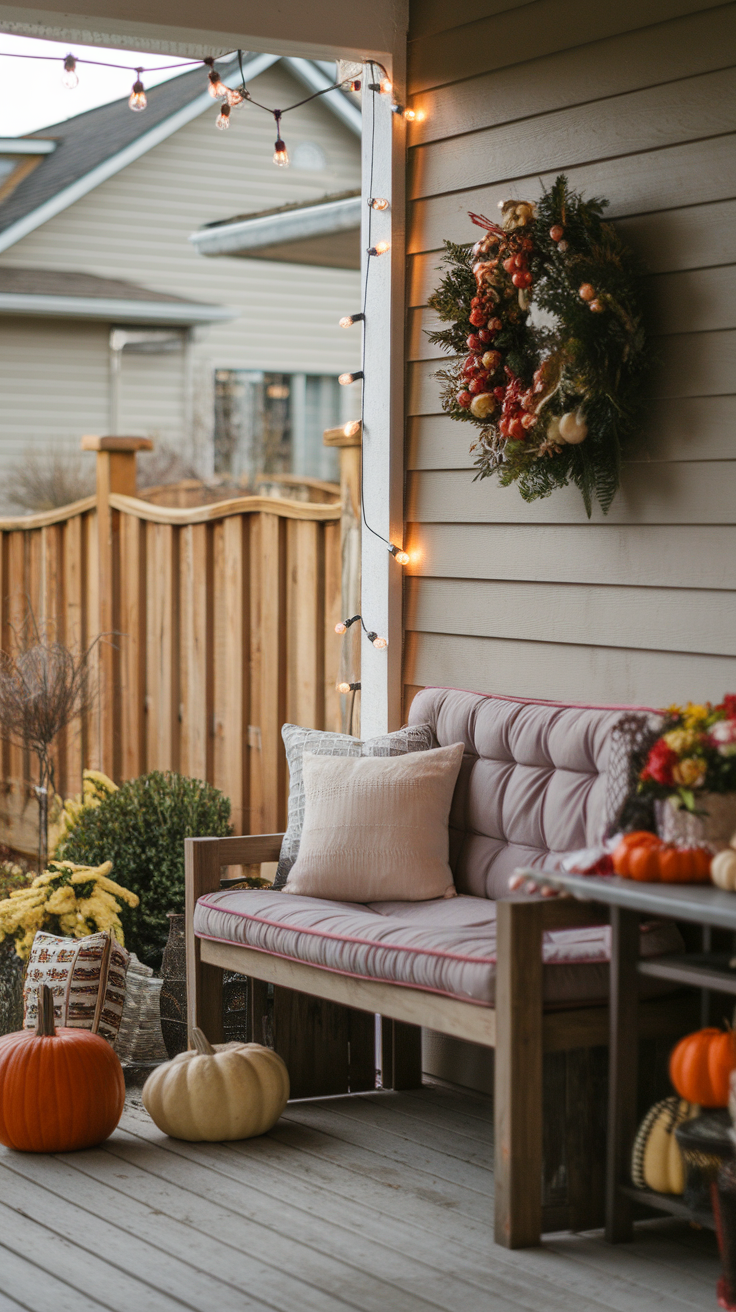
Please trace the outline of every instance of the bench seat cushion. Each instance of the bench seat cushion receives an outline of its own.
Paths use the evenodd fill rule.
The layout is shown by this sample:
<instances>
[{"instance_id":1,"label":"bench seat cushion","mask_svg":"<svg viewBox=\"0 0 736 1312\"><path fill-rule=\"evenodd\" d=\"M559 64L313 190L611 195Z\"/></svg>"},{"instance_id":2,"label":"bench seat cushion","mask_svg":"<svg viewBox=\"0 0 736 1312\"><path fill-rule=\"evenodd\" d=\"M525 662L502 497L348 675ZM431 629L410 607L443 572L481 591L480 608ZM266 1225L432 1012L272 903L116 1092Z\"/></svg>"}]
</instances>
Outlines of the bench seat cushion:
<instances>
[{"instance_id":1,"label":"bench seat cushion","mask_svg":"<svg viewBox=\"0 0 736 1312\"><path fill-rule=\"evenodd\" d=\"M197 901L193 930L198 937L234 943L345 975L388 981L491 1007L495 999L496 904L484 897L466 896L420 902L379 902L365 905L317 899L264 890L234 890L209 893ZM546 932L544 944L544 999L548 1005L582 1005L604 1001L608 992L608 962L610 958L610 926L601 926ZM658 924L642 931L641 952L648 957L682 950L682 940L674 924ZM643 981L653 993L661 991L657 981Z\"/></svg>"}]
</instances>

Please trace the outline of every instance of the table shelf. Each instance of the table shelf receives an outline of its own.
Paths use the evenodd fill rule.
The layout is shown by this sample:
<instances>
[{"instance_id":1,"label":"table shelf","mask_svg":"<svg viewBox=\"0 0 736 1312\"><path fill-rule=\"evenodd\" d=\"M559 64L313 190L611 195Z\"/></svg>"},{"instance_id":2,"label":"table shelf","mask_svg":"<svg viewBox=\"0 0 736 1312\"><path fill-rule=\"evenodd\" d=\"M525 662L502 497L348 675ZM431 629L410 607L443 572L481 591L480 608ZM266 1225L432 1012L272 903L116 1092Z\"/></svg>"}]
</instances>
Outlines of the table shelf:
<instances>
[{"instance_id":1,"label":"table shelf","mask_svg":"<svg viewBox=\"0 0 736 1312\"><path fill-rule=\"evenodd\" d=\"M621 1185L620 1191L634 1201L650 1208L662 1211L694 1223L704 1228L716 1231L716 1223L712 1211L696 1210L689 1207L683 1200L681 1196L658 1193L654 1191L633 1186Z\"/></svg>"},{"instance_id":2,"label":"table shelf","mask_svg":"<svg viewBox=\"0 0 736 1312\"><path fill-rule=\"evenodd\" d=\"M640 959L637 964L638 973L644 976L657 978L712 991L736 995L736 967L732 968L729 963L735 959L731 953L671 954L670 955L649 959Z\"/></svg>"}]
</instances>

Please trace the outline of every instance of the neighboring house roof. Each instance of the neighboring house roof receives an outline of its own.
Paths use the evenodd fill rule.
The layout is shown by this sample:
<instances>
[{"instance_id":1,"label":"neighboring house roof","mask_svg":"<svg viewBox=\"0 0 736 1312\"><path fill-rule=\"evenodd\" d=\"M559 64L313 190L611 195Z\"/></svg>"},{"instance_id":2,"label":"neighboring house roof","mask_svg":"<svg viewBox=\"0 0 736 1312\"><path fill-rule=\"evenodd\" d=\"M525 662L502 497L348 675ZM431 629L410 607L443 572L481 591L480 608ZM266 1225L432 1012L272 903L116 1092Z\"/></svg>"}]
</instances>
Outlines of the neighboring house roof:
<instances>
[{"instance_id":1,"label":"neighboring house roof","mask_svg":"<svg viewBox=\"0 0 736 1312\"><path fill-rule=\"evenodd\" d=\"M127 323L176 326L186 326L238 318L238 312L224 307L186 300L170 294L151 290L130 282L74 272L64 272L0 265L0 314L9 314L101 320L110 323Z\"/></svg>"},{"instance_id":2,"label":"neighboring house roof","mask_svg":"<svg viewBox=\"0 0 736 1312\"><path fill-rule=\"evenodd\" d=\"M360 268L361 192L357 189L306 202L293 202L253 214L242 215L208 224L188 238L199 253L209 256L232 256L327 266L335 268Z\"/></svg>"},{"instance_id":3,"label":"neighboring house roof","mask_svg":"<svg viewBox=\"0 0 736 1312\"><path fill-rule=\"evenodd\" d=\"M191 71L147 90L148 106L143 116L120 112L121 100L96 108L22 138L17 141L53 140L57 146L0 204L0 252L10 246L213 106L203 67ZM355 132L360 133L360 109L341 91L330 91L323 97L326 106ZM282 60L310 90L330 87L330 80L320 68L306 59L290 58ZM248 82L279 61L280 56L264 54L244 57L244 70ZM237 60L218 63L222 78L229 86L239 85L241 78Z\"/></svg>"}]
</instances>

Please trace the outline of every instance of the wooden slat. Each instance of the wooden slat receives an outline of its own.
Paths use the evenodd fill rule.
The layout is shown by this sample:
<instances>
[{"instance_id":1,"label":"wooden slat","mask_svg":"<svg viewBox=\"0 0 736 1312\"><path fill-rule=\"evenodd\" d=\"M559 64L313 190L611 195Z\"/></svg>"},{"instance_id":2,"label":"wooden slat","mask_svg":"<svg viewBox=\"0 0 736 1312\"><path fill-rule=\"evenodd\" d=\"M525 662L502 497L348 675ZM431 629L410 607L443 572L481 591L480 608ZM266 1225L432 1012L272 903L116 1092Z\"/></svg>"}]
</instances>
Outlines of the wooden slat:
<instances>
[{"instance_id":1,"label":"wooden slat","mask_svg":"<svg viewBox=\"0 0 736 1312\"><path fill-rule=\"evenodd\" d=\"M699 396L674 399L660 399L653 407L641 439L632 444L627 457L630 462L729 460L734 456L733 432L736 427L736 396ZM477 430L474 425L455 421L445 414L418 416L409 420L406 462L406 470L453 469L471 469L474 461L469 448Z\"/></svg>"},{"instance_id":2,"label":"wooden slat","mask_svg":"<svg viewBox=\"0 0 736 1312\"><path fill-rule=\"evenodd\" d=\"M147 713L146 752L148 769L176 769L178 765L178 713L179 709L176 642L177 636L175 620L177 587L174 530L167 524L152 523L146 526L146 580L147 602L146 635L146 709Z\"/></svg>"},{"instance_id":3,"label":"wooden slat","mask_svg":"<svg viewBox=\"0 0 736 1312\"><path fill-rule=\"evenodd\" d=\"M287 663L286 716L290 722L313 728L324 728L324 653L325 649L323 540L316 524L294 522L287 525L286 600Z\"/></svg>"},{"instance_id":4,"label":"wooden slat","mask_svg":"<svg viewBox=\"0 0 736 1312\"><path fill-rule=\"evenodd\" d=\"M724 65L723 52L736 45L736 15L729 4L698 13L688 13L665 24L623 33L588 45L565 50L507 68L489 71L425 91L411 103L413 108L423 110L425 118L410 125L410 146L458 135L576 105L707 72ZM451 27L458 17L445 8L446 26ZM464 3L461 16L464 24L473 22ZM517 53L524 56L526 43Z\"/></svg>"},{"instance_id":5,"label":"wooden slat","mask_svg":"<svg viewBox=\"0 0 736 1312\"><path fill-rule=\"evenodd\" d=\"M731 200L734 194L734 150L736 143L733 133L708 140L706 150L701 142L687 142L647 153L645 168L638 153L566 168L570 185L588 195L604 195L611 201L607 213L612 218L653 214L682 207ZM417 286L422 276L428 289L436 284L435 268L445 239L463 242L471 240L474 230L468 217L468 210L493 215L499 202L511 196L534 200L553 182L559 170L554 164L547 170L511 180L502 177L486 186L469 185L465 190L414 201L409 214L409 250L413 253L433 251L429 273L413 260L410 270L410 304L423 304L427 293ZM655 219L657 232L665 231L663 239L667 245L667 220Z\"/></svg>"},{"instance_id":6,"label":"wooden slat","mask_svg":"<svg viewBox=\"0 0 736 1312\"><path fill-rule=\"evenodd\" d=\"M408 684L464 688L476 691L503 693L534 698L540 696L540 668L544 667L543 696L560 701L662 706L686 702L694 697L719 703L724 693L736 681L736 660L726 657L645 651L555 643L530 643L517 640L407 633L403 676Z\"/></svg>"},{"instance_id":7,"label":"wooden slat","mask_svg":"<svg viewBox=\"0 0 736 1312\"><path fill-rule=\"evenodd\" d=\"M260 697L258 729L261 772L261 817L264 830L276 830L285 821L286 765L280 730L285 719L286 683L286 665L284 656L286 645L285 602L285 535L283 522L274 514L261 514L259 555L260 581L259 591L260 601Z\"/></svg>"},{"instance_id":8,"label":"wooden slat","mask_svg":"<svg viewBox=\"0 0 736 1312\"><path fill-rule=\"evenodd\" d=\"M333 522L340 519L340 504L322 504L270 497L245 497L193 507L175 508L155 505L137 498L115 493L109 502L115 509L134 514L147 522L177 526L188 524L210 522L238 514L266 512L285 519L311 520Z\"/></svg>"},{"instance_id":9,"label":"wooden slat","mask_svg":"<svg viewBox=\"0 0 736 1312\"><path fill-rule=\"evenodd\" d=\"M107 642L114 641L113 634L103 635L100 622L99 557L99 543L96 511L82 518L84 572L83 577L83 608L84 644L88 645L98 638ZM100 699L99 694L89 713L84 718L82 749L83 763L87 768L102 769L100 725ZM100 650L98 644L94 656L99 687Z\"/></svg>"},{"instance_id":10,"label":"wooden slat","mask_svg":"<svg viewBox=\"0 0 736 1312\"><path fill-rule=\"evenodd\" d=\"M621 487L606 517L597 507L593 507L592 522L600 524L736 524L736 461L712 461L703 464L681 463L624 466ZM407 484L407 519L418 522L511 523L587 523L581 494L573 486L557 490L548 498L530 503L524 502L514 487L502 488L491 478L474 483L470 474L458 471L438 471L411 475Z\"/></svg>"},{"instance_id":11,"label":"wooden slat","mask_svg":"<svg viewBox=\"0 0 736 1312\"><path fill-rule=\"evenodd\" d=\"M215 556L215 593L223 608L222 641L218 651L222 664L221 671L216 672L215 739L215 781L232 800L232 820L236 833L247 831L248 817L244 810L248 793L247 769L248 765L247 731L249 706L248 689L248 625L249 609L247 588L249 572L243 520L239 517L223 520L222 527L221 557ZM222 695L222 701L217 698L218 687ZM218 685L217 673L222 679Z\"/></svg>"},{"instance_id":12,"label":"wooden slat","mask_svg":"<svg viewBox=\"0 0 736 1312\"><path fill-rule=\"evenodd\" d=\"M582 0L537 0L520 8L465 23L453 29L412 41L409 50L409 89L411 94L495 68L509 67L519 62L520 50L527 60L631 30L711 7L711 0L624 0L616 6L604 8L587 4Z\"/></svg>"},{"instance_id":13,"label":"wooden slat","mask_svg":"<svg viewBox=\"0 0 736 1312\"><path fill-rule=\"evenodd\" d=\"M120 698L120 766L122 779L132 778L145 771L146 753L146 713L145 706L146 684L146 576L145 553L146 541L144 527L134 515L120 514L120 605L119 628L121 693Z\"/></svg>"},{"instance_id":14,"label":"wooden slat","mask_svg":"<svg viewBox=\"0 0 736 1312\"><path fill-rule=\"evenodd\" d=\"M643 588L609 585L598 587L585 584L558 584L552 587L546 582L411 578L405 589L405 622L407 630L511 639L522 641L582 644L710 654L736 657L736 607L721 591ZM736 549L736 532L732 533L732 554Z\"/></svg>"},{"instance_id":15,"label":"wooden slat","mask_svg":"<svg viewBox=\"0 0 736 1312\"><path fill-rule=\"evenodd\" d=\"M335 633L335 625L341 618L341 530L338 524L326 524L323 528L323 543L322 547L323 565L324 612L323 617L323 669L317 673L322 678L324 705L324 728L336 731L341 731L341 715L340 696L337 692L340 663L340 644Z\"/></svg>"},{"instance_id":16,"label":"wooden slat","mask_svg":"<svg viewBox=\"0 0 736 1312\"><path fill-rule=\"evenodd\" d=\"M181 634L180 644L181 680L181 768L183 773L204 780L212 778L213 737L212 733L213 703L213 629L214 579L212 565L212 534L206 525L188 525L180 531L180 612Z\"/></svg>"},{"instance_id":17,"label":"wooden slat","mask_svg":"<svg viewBox=\"0 0 736 1312\"><path fill-rule=\"evenodd\" d=\"M409 525L407 547L412 559L405 572L409 576L478 579L488 578L556 583L581 583L651 588L736 589L736 532L733 527L690 525L540 525L485 524L435 524ZM730 598L724 597L721 604L730 605Z\"/></svg>"},{"instance_id":18,"label":"wooden slat","mask_svg":"<svg viewBox=\"0 0 736 1312\"><path fill-rule=\"evenodd\" d=\"M63 566L64 624L65 641L73 648L80 649L85 640L84 619L83 581L85 573L83 519L81 515L73 515L63 525ZM84 725L78 718L66 729L65 780L68 794L73 795L81 791L82 783Z\"/></svg>"}]
</instances>

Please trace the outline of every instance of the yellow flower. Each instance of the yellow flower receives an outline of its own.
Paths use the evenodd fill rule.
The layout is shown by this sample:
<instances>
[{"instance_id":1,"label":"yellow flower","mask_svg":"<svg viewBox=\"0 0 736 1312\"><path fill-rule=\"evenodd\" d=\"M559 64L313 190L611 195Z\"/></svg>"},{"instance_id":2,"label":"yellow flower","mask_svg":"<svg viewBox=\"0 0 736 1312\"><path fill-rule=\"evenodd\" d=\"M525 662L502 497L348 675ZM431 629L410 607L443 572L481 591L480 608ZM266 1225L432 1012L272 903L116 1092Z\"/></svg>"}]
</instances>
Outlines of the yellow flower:
<instances>
[{"instance_id":1,"label":"yellow flower","mask_svg":"<svg viewBox=\"0 0 736 1312\"><path fill-rule=\"evenodd\" d=\"M46 903L46 907L49 912L58 915L64 914L72 911L75 905L76 901L73 889L68 884L55 890L51 895Z\"/></svg>"},{"instance_id":2,"label":"yellow flower","mask_svg":"<svg viewBox=\"0 0 736 1312\"><path fill-rule=\"evenodd\" d=\"M673 768L672 775L674 780L678 785L691 788L698 788L704 783L706 772L706 763L701 759L693 757L681 759Z\"/></svg>"},{"instance_id":3,"label":"yellow flower","mask_svg":"<svg viewBox=\"0 0 736 1312\"><path fill-rule=\"evenodd\" d=\"M698 745L699 735L695 729L675 729L664 735L664 740L667 745L681 757Z\"/></svg>"},{"instance_id":4,"label":"yellow flower","mask_svg":"<svg viewBox=\"0 0 736 1312\"><path fill-rule=\"evenodd\" d=\"M700 704L688 703L684 710L684 723L686 728L704 728L712 710L710 703Z\"/></svg>"}]
</instances>

